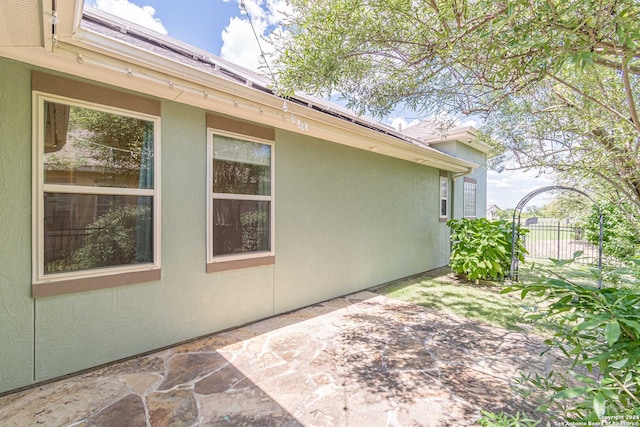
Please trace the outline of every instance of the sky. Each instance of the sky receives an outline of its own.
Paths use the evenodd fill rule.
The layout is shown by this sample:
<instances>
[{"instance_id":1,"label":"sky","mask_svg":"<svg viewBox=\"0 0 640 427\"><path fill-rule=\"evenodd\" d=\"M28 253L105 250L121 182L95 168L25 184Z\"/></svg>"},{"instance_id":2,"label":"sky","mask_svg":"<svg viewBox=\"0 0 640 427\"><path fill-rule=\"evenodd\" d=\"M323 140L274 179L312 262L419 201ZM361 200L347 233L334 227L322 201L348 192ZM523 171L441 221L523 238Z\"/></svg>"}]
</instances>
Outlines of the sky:
<instances>
[{"instance_id":1,"label":"sky","mask_svg":"<svg viewBox=\"0 0 640 427\"><path fill-rule=\"evenodd\" d=\"M86 0L85 4L102 10L210 52L232 62L250 69L257 70L260 65L261 48L267 55L271 51L269 43L263 40L259 44L254 33L254 28L259 37L269 37L269 34L282 28L283 14L291 10L287 0ZM512 208L528 193L538 188L554 184L549 176L538 177L536 171L499 172L488 170L487 175L487 207L495 204L502 209ZM398 129L404 129L420 120L408 112L398 111L382 121ZM540 195L528 204L541 206L549 200L549 196ZM476 125L474 120L459 123L461 125ZM243 1L244 9L239 6Z\"/></svg>"}]
</instances>

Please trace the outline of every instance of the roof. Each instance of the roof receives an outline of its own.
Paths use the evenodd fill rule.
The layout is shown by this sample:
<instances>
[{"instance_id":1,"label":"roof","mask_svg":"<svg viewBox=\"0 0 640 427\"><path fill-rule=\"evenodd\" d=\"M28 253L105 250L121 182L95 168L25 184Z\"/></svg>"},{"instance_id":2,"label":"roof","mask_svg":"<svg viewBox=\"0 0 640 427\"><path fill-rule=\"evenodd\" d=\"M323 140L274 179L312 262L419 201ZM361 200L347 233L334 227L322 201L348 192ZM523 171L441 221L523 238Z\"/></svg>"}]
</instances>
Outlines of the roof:
<instances>
[{"instance_id":1,"label":"roof","mask_svg":"<svg viewBox=\"0 0 640 427\"><path fill-rule=\"evenodd\" d=\"M146 51L199 70L217 75L230 81L244 85L276 96L271 79L263 75L226 60L214 54L190 45L174 38L161 34L92 7L85 6L81 26L85 30L92 31L137 47ZM365 116L357 115L352 111L336 103L303 93L297 93L292 97L286 99L290 103L296 103L357 124L395 137L421 147L429 146L398 131L392 127Z\"/></svg>"},{"instance_id":2,"label":"roof","mask_svg":"<svg viewBox=\"0 0 640 427\"><path fill-rule=\"evenodd\" d=\"M342 106L304 94L285 99L274 93L268 78L222 59L213 54L90 7L82 9L83 0L52 2L58 8L53 11L51 2L43 1L40 9L31 7L36 0L6 0L16 3L16 7L24 9L17 24L0 11L0 55L46 68L153 96L195 106L214 112L296 133L304 133L310 136L454 172L468 172L478 165L444 153L430 146L430 142L409 136L370 118L358 116ZM33 20L38 20L39 36L16 38L2 31L2 27L21 25L26 28L34 28ZM34 44L37 37L39 45Z\"/></svg>"},{"instance_id":3,"label":"roof","mask_svg":"<svg viewBox=\"0 0 640 427\"><path fill-rule=\"evenodd\" d=\"M425 120L405 129L405 134L422 142L432 146L438 146L436 144L454 141L458 141L474 149L486 154L490 151L490 146L482 142L477 139L478 130L472 126L464 126L454 127L450 129L439 129L434 120Z\"/></svg>"}]
</instances>

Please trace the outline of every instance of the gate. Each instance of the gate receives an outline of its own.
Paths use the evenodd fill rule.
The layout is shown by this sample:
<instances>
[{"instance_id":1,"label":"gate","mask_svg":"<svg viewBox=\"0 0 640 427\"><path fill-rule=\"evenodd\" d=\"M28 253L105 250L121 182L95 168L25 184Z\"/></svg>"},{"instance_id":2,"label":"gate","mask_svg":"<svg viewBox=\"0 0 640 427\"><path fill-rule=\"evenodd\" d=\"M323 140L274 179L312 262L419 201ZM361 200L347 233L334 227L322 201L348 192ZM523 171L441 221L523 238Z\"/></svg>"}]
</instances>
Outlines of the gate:
<instances>
[{"instance_id":1,"label":"gate","mask_svg":"<svg viewBox=\"0 0 640 427\"><path fill-rule=\"evenodd\" d=\"M580 251L584 254L575 261L582 264L598 265L598 247L586 241L583 228L577 226L566 222L545 220L536 218L536 222L528 221L524 227L530 231L524 238L524 246L528 253L527 258L538 259L546 259L553 258L561 260L572 259L575 252Z\"/></svg>"},{"instance_id":2,"label":"gate","mask_svg":"<svg viewBox=\"0 0 640 427\"><path fill-rule=\"evenodd\" d=\"M600 271L602 270L602 247L603 225L603 214L596 202L586 193L580 190L571 187L561 186L549 186L535 190L523 197L517 205L513 213L512 234L512 244L511 263L510 278L514 280L518 280L519 259L520 255L516 249L516 243L519 237L517 230L520 225L522 211L529 201L538 195L549 191L560 190L576 192L588 198L597 207L599 214L599 233L598 260L597 264ZM601 288L602 282L601 275L598 282L598 288Z\"/></svg>"}]
</instances>

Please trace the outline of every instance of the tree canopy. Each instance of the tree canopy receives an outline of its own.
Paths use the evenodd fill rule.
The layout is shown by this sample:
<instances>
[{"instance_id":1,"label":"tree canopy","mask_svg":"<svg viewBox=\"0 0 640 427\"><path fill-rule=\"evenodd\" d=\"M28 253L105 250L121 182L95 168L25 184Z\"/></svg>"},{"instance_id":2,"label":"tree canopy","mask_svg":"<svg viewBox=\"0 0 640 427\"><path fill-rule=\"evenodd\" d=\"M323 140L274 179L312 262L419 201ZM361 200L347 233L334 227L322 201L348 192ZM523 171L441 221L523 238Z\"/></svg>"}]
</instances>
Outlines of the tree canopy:
<instances>
[{"instance_id":1,"label":"tree canopy","mask_svg":"<svg viewBox=\"0 0 640 427\"><path fill-rule=\"evenodd\" d=\"M640 1L630 0L291 0L294 12L289 16L289 31L281 41L275 69L279 89L285 94L292 90L301 90L320 95L340 94L357 112L383 116L402 103L416 112L432 114L444 111L460 114L479 114L483 120L484 138L523 168L551 169L559 173L563 182L607 195L610 200L628 200L636 213L640 211L640 122L637 111L640 70Z\"/></svg>"}]
</instances>

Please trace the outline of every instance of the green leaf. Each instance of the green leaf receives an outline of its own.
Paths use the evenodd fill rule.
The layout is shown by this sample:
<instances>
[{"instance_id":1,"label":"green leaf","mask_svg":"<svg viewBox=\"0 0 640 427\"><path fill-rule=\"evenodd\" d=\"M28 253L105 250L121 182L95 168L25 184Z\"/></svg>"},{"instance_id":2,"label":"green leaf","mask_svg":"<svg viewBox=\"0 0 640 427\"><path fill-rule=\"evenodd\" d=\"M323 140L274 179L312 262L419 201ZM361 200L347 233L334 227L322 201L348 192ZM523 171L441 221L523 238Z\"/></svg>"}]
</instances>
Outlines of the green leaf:
<instances>
[{"instance_id":1,"label":"green leaf","mask_svg":"<svg viewBox=\"0 0 640 427\"><path fill-rule=\"evenodd\" d=\"M596 382L593 378L577 372L573 372L573 376L578 380L584 383L594 385L597 383Z\"/></svg>"},{"instance_id":2,"label":"green leaf","mask_svg":"<svg viewBox=\"0 0 640 427\"><path fill-rule=\"evenodd\" d=\"M621 334L621 329L619 324L617 320L613 320L606 325L605 330L605 337L609 346L612 346L616 342L617 342Z\"/></svg>"},{"instance_id":3,"label":"green leaf","mask_svg":"<svg viewBox=\"0 0 640 427\"><path fill-rule=\"evenodd\" d=\"M601 325L607 318L607 316L601 316L597 316L596 317L585 321L579 324L576 328L577 331L582 331L590 329L592 329Z\"/></svg>"},{"instance_id":4,"label":"green leaf","mask_svg":"<svg viewBox=\"0 0 640 427\"><path fill-rule=\"evenodd\" d=\"M618 369L623 367L627 364L629 360L628 358L625 358L621 360L613 363L611 364L610 365L611 368Z\"/></svg>"},{"instance_id":5,"label":"green leaf","mask_svg":"<svg viewBox=\"0 0 640 427\"><path fill-rule=\"evenodd\" d=\"M620 319L620 323L621 322L631 327L637 331L639 334L640 332L640 322L634 321L635 320L624 319Z\"/></svg>"},{"instance_id":6,"label":"green leaf","mask_svg":"<svg viewBox=\"0 0 640 427\"><path fill-rule=\"evenodd\" d=\"M587 393L591 389L588 387L575 387L573 388L568 388L560 391L556 393L551 397L554 399L572 399L583 395Z\"/></svg>"},{"instance_id":7,"label":"green leaf","mask_svg":"<svg viewBox=\"0 0 640 427\"><path fill-rule=\"evenodd\" d=\"M593 402L593 408L598 418L600 418L604 415L606 410L605 399L604 395L602 393L598 392L594 397Z\"/></svg>"}]
</instances>

